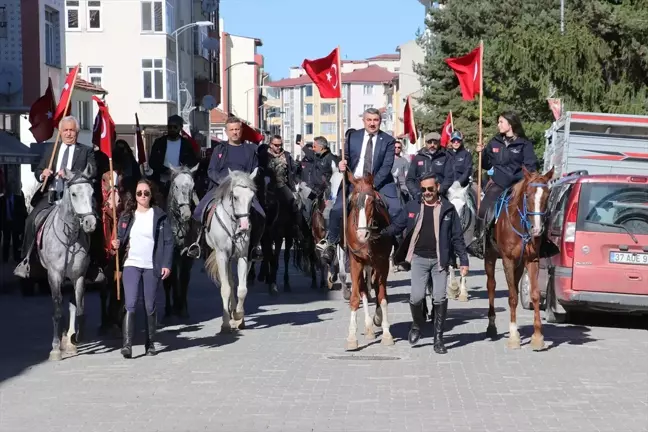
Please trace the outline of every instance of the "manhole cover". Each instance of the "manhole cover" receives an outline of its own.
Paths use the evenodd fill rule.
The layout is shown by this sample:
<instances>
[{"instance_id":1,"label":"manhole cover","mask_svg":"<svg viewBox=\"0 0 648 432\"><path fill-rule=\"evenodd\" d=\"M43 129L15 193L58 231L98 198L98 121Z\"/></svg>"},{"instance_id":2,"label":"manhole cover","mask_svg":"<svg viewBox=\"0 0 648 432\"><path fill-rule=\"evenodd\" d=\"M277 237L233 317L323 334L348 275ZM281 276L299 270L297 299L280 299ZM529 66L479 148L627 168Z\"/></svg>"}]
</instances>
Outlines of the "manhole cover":
<instances>
[{"instance_id":1,"label":"manhole cover","mask_svg":"<svg viewBox=\"0 0 648 432\"><path fill-rule=\"evenodd\" d=\"M372 361L380 361L399 360L402 358L394 356L385 356L377 355L373 356L369 355L335 355L333 356L328 356L327 359L338 360L349 360Z\"/></svg>"}]
</instances>

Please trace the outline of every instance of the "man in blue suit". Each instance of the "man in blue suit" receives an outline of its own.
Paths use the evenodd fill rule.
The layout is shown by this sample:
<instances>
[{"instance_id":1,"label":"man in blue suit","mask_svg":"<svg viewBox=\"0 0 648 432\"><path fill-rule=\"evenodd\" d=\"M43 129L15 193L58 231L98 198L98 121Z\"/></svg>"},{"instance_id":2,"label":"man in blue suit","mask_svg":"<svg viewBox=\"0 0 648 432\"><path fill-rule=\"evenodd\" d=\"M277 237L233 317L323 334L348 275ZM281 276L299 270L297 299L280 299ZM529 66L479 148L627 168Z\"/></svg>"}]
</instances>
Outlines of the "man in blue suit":
<instances>
[{"instance_id":1,"label":"man in blue suit","mask_svg":"<svg viewBox=\"0 0 648 432\"><path fill-rule=\"evenodd\" d=\"M391 219L395 220L402 208L398 196L397 188L391 173L395 154L394 150L395 140L392 136L380 130L381 118L380 112L374 108L368 108L363 114L364 129L353 131L345 142L345 160L339 161L339 170L344 173L349 168L355 177L361 177L368 173L374 174L374 187L379 193L388 210ZM328 237L317 246L322 251L322 258L330 264L335 254L335 246L339 241L343 214L342 189L339 190L338 196L330 214Z\"/></svg>"}]
</instances>

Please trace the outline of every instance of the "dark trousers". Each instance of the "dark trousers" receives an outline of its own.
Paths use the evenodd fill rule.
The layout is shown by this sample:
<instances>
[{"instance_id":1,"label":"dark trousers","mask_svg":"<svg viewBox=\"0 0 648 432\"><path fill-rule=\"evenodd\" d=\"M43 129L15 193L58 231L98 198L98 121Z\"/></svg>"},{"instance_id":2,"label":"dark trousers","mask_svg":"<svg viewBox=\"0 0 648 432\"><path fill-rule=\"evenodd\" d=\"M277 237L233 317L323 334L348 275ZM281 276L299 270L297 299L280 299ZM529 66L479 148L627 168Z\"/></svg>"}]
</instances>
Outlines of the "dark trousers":
<instances>
[{"instance_id":1,"label":"dark trousers","mask_svg":"<svg viewBox=\"0 0 648 432\"><path fill-rule=\"evenodd\" d=\"M484 197L480 204L478 216L483 222L484 217L485 218L487 210L494 205L497 200L504 190L505 189L493 182L492 182L487 185Z\"/></svg>"},{"instance_id":2,"label":"dark trousers","mask_svg":"<svg viewBox=\"0 0 648 432\"><path fill-rule=\"evenodd\" d=\"M22 250L22 258L26 258L25 257L35 240L36 234L36 230L35 221L38 214L44 210L52 206L52 204L50 204L47 195L41 199L29 214L26 219L23 239Z\"/></svg>"},{"instance_id":3,"label":"dark trousers","mask_svg":"<svg viewBox=\"0 0 648 432\"><path fill-rule=\"evenodd\" d=\"M127 312L135 312L140 291L141 286L143 290L144 303L147 315L152 316L156 311L156 303L157 293L160 286L161 277L152 269L144 269L136 267L128 266L123 269L123 280L125 300L125 307Z\"/></svg>"},{"instance_id":4,"label":"dark trousers","mask_svg":"<svg viewBox=\"0 0 648 432\"><path fill-rule=\"evenodd\" d=\"M8 263L10 249L14 250L13 251L13 257L14 261L20 261L20 255L21 237L22 233L18 226L15 226L13 222L5 221L2 228L3 232L3 261Z\"/></svg>"}]
</instances>

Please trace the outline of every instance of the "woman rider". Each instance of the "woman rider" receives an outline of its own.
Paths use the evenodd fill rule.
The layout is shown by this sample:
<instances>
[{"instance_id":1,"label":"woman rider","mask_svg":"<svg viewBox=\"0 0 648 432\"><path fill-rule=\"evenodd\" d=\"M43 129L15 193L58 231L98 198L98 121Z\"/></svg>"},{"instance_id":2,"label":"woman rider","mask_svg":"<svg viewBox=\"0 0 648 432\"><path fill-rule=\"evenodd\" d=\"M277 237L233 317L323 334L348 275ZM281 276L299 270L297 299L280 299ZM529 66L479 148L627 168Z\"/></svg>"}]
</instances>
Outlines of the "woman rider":
<instances>
[{"instance_id":1,"label":"woman rider","mask_svg":"<svg viewBox=\"0 0 648 432\"><path fill-rule=\"evenodd\" d=\"M527 139L519 117L513 112L508 111L500 114L498 118L498 134L492 138L486 147L476 146L476 152L483 152L481 169L488 170L493 168L493 174L485 188L485 195L479 206L479 212L475 226L474 237L468 248L468 253L483 260L484 244L484 235L490 221L483 221L488 209L493 206L503 191L511 187L523 178L522 166L530 172L537 172L538 161L535 155L532 142Z\"/></svg>"}]
</instances>

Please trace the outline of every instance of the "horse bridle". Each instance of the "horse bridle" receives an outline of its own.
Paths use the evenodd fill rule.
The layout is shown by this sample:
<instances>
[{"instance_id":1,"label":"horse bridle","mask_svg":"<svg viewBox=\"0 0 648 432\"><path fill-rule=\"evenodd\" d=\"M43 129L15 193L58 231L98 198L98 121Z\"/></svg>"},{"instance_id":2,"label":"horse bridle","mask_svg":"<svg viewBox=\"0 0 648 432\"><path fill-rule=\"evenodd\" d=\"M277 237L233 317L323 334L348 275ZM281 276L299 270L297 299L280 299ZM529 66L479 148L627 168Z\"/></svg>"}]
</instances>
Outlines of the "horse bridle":
<instances>
[{"instance_id":1,"label":"horse bridle","mask_svg":"<svg viewBox=\"0 0 648 432\"><path fill-rule=\"evenodd\" d=\"M92 185L93 182L82 174L76 174L70 181L66 183L65 187L67 190L71 186L75 185L88 184ZM95 211L93 210L89 212L81 213L77 212L72 204L72 208L75 214L78 218L80 223L84 217L89 216L97 216Z\"/></svg>"},{"instance_id":2,"label":"horse bridle","mask_svg":"<svg viewBox=\"0 0 648 432\"><path fill-rule=\"evenodd\" d=\"M518 212L522 226L524 232L519 232L513 224L509 214L508 205L505 207L507 216L513 230L522 240L522 247L518 266L522 261L527 244L531 243L532 237L528 230L531 228L531 223L528 216L544 216L547 211L537 211L529 212L527 204L527 194L523 193L522 212L517 206L516 208ZM549 184L532 182L526 185L539 188L548 188Z\"/></svg>"},{"instance_id":3,"label":"horse bridle","mask_svg":"<svg viewBox=\"0 0 648 432\"><path fill-rule=\"evenodd\" d=\"M352 210L359 210L354 215L353 220L356 226L356 230L361 231L367 231L370 233L377 231L379 227L378 228L375 218L371 220L372 224L365 227L357 227L359 211L365 207L365 198L370 194L366 192L358 192L358 196L356 200L356 208ZM371 259L371 251L369 248L369 242L362 245L357 249L352 248L347 241L347 246L350 252L356 255L364 248L368 248L368 255ZM374 200L378 199L375 193L373 195Z\"/></svg>"},{"instance_id":4,"label":"horse bridle","mask_svg":"<svg viewBox=\"0 0 648 432\"><path fill-rule=\"evenodd\" d=\"M250 216L250 212L244 213L236 213L230 214L223 205L223 210L229 217L231 222L237 223L242 218ZM215 212L216 217L218 221L222 227L228 234L232 238L232 242L234 245L235 240L243 234L241 233L231 233L230 231L222 220L217 212ZM229 194L229 198L233 209L234 209L234 192L233 187ZM236 186L241 187L251 189L245 186Z\"/></svg>"}]
</instances>

